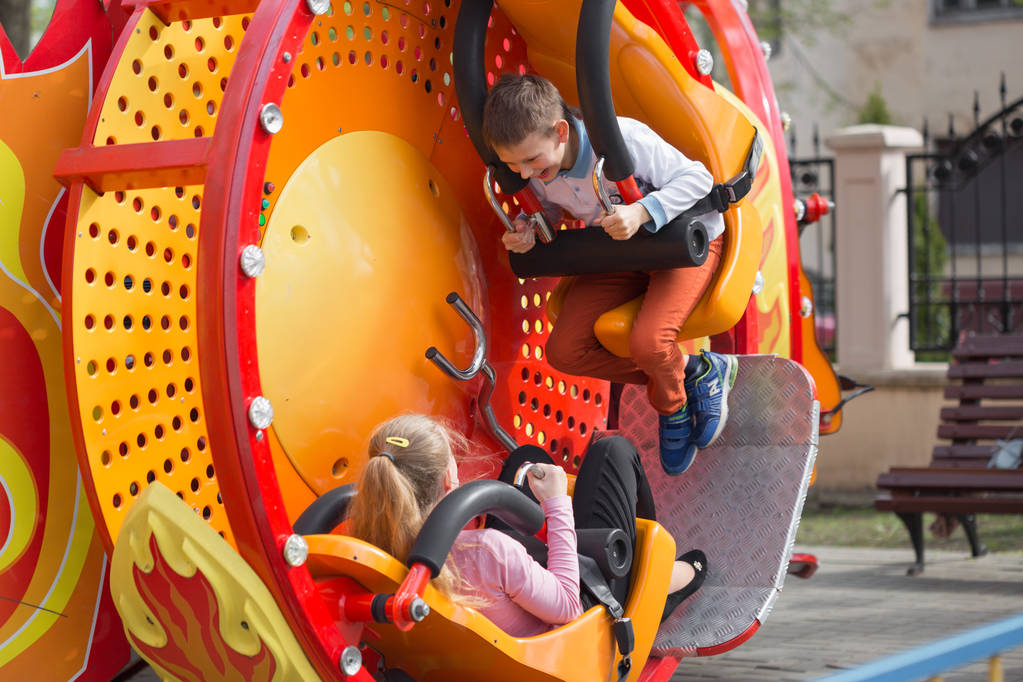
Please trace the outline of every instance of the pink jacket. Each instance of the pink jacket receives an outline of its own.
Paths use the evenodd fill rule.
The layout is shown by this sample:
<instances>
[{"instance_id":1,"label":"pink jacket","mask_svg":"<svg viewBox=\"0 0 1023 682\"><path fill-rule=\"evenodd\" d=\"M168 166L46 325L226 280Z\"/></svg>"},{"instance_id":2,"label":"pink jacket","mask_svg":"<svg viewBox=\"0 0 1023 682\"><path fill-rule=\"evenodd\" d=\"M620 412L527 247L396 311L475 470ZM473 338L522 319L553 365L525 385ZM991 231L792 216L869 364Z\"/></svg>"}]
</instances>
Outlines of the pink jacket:
<instances>
[{"instance_id":1,"label":"pink jacket","mask_svg":"<svg viewBox=\"0 0 1023 682\"><path fill-rule=\"evenodd\" d=\"M507 535L494 529L464 530L458 536L451 552L451 559L460 576L459 591L466 591L466 586L472 586L472 596L481 598L486 604L475 608L502 629L512 636L533 636L572 620L582 614L576 540L570 499L567 495L545 500L542 504L547 520L548 548L548 565L546 569L530 557L522 545Z\"/></svg>"}]
</instances>

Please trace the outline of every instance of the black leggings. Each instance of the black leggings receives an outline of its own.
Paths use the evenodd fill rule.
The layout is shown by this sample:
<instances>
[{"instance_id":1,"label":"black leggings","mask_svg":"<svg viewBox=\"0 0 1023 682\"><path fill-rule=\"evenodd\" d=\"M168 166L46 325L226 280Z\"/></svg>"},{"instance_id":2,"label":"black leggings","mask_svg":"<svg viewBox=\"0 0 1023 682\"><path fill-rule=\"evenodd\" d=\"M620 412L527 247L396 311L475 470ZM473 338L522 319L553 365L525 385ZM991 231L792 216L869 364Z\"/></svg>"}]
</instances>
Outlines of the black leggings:
<instances>
[{"instance_id":1,"label":"black leggings","mask_svg":"<svg viewBox=\"0 0 1023 682\"><path fill-rule=\"evenodd\" d=\"M655 507L650 487L636 450L628 440L619 436L610 436L597 441L589 447L577 476L573 496L575 528L619 528L624 531L635 549L637 517L655 520ZM546 451L534 445L523 445L508 455L498 479L512 484L516 470L525 462L554 463ZM629 573L621 578L608 582L619 603L625 604L631 577L631 567ZM522 491L535 500L527 484Z\"/></svg>"}]
</instances>

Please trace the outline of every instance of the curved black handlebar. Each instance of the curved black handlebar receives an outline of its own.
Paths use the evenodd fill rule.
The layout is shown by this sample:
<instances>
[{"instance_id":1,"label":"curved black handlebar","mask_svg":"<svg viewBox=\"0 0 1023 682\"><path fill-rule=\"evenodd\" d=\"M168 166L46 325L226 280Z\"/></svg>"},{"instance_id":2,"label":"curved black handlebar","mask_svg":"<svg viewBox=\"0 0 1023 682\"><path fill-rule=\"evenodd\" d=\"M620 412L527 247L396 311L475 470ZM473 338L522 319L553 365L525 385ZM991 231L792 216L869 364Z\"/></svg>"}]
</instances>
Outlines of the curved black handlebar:
<instances>
[{"instance_id":1,"label":"curved black handlebar","mask_svg":"<svg viewBox=\"0 0 1023 682\"><path fill-rule=\"evenodd\" d=\"M411 567L414 563L422 563L431 570L431 578L438 575L457 535L472 518L481 514L494 515L520 532L531 535L539 531L546 519L540 506L520 491L509 484L493 480L478 480L466 484L452 491L441 500L426 520L410 552L406 564Z\"/></svg>"},{"instance_id":2,"label":"curved black handlebar","mask_svg":"<svg viewBox=\"0 0 1023 682\"><path fill-rule=\"evenodd\" d=\"M506 166L486 143L482 135L482 117L487 90L485 66L485 46L487 27L494 0L463 1L459 10L454 33L453 54L453 72L455 89L463 122L473 144L484 163L493 169L495 178L504 193L513 194L523 189L528 182Z\"/></svg>"},{"instance_id":3,"label":"curved black handlebar","mask_svg":"<svg viewBox=\"0 0 1023 682\"><path fill-rule=\"evenodd\" d=\"M537 243L528 252L521 254L509 252L509 262L514 273L521 278L577 275L616 272L624 270L660 270L699 266L705 262L709 252L709 241L706 228L700 221L681 215L662 227L654 236L642 229L630 239L622 241L613 240L601 227L593 226L580 229L560 231L557 240L548 244Z\"/></svg>"},{"instance_id":4,"label":"curved black handlebar","mask_svg":"<svg viewBox=\"0 0 1023 682\"><path fill-rule=\"evenodd\" d=\"M355 484L351 483L339 486L321 495L308 506L294 522L293 527L294 532L301 535L322 534L328 533L346 519L348 509L357 492Z\"/></svg>"},{"instance_id":5,"label":"curved black handlebar","mask_svg":"<svg viewBox=\"0 0 1023 682\"><path fill-rule=\"evenodd\" d=\"M579 100L586 128L595 154L605 158L604 173L606 178L616 183L626 179L634 173L634 164L620 131L611 94L609 59L609 42L616 0L583 0L577 30L576 57L576 80Z\"/></svg>"}]
</instances>

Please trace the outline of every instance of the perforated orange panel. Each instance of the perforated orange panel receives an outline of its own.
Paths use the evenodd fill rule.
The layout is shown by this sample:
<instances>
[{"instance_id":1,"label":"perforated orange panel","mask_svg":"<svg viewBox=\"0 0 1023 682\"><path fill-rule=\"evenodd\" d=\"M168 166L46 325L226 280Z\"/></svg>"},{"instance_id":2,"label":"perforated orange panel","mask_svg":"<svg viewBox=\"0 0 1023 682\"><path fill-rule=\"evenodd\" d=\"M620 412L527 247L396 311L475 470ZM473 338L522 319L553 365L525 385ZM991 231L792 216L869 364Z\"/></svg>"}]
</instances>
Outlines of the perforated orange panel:
<instances>
[{"instance_id":1,"label":"perforated orange panel","mask_svg":"<svg viewBox=\"0 0 1023 682\"><path fill-rule=\"evenodd\" d=\"M100 197L85 189L76 233L72 317L76 378L83 431L96 492L113 537L130 502L147 484L160 479L221 532L230 532L226 517L221 512L218 488L207 442L198 366L195 327L195 256L202 188L190 187L106 193Z\"/></svg>"},{"instance_id":2,"label":"perforated orange panel","mask_svg":"<svg viewBox=\"0 0 1023 682\"><path fill-rule=\"evenodd\" d=\"M501 228L485 202L482 190L483 166L467 138L457 106L452 78L452 44L457 2L336 2L332 12L317 19L297 55L282 104L285 126L275 135L268 160L260 226L289 229L291 225L275 226L274 212L283 189L298 167L319 147L335 137L368 129L394 134L412 145L436 167L457 194L488 289L476 311L488 326L489 355L499 377L492 401L499 421L519 443L539 444L573 472L594 430L606 427L607 382L564 375L551 369L543 354L549 327L543 307L556 280L519 280L511 273L500 240ZM501 71L527 72L526 46L499 10L495 10L488 35L486 65L491 83ZM434 343L459 366L465 366L471 354L471 337L463 321L443 304L444 291L421 303L434 306L451 333L466 340L448 347L425 334L414 349L418 355ZM337 468L329 465L340 455L347 459L347 479L361 467L361 451L325 454L323 462L302 472L310 486L319 489ZM412 408L412 401L402 399L393 386L366 386L363 401L382 401L393 412ZM471 433L475 426L469 413L474 403L466 396L456 408L438 401L432 414L449 417ZM430 238L413 224L396 237L407 244L408 258L422 257L418 240ZM362 199L367 203L409 201L412 193L395 178L390 192ZM366 174L387 173L388 159L354 158L349 161ZM417 373L431 384L452 381L424 361ZM425 281L403 281L410 298L420 302ZM405 301L381 300L377 304L399 318ZM337 430L345 434L349 416L343 401L338 404ZM360 225L370 243L381 227L368 220ZM342 352L344 341L317 340L328 345L322 352ZM388 362L391 355L358 358L361 363ZM480 452L494 452L490 441L479 440ZM361 320L353 319L350 333L359 333ZM321 409L323 396L317 396L311 409ZM373 297L373 291L358 290L359 297ZM447 268L464 268L461 262L440 265ZM392 276L402 282L403 273L396 270ZM348 215L338 214L336 221L348 220ZM332 294L343 301L344 291Z\"/></svg>"},{"instance_id":3,"label":"perforated orange panel","mask_svg":"<svg viewBox=\"0 0 1023 682\"><path fill-rule=\"evenodd\" d=\"M99 195L84 187L77 215L71 266L70 333L82 437L98 506L111 539L117 536L122 519L136 496L150 483L158 479L189 504L203 519L233 543L208 443L199 367L196 328L196 262L203 189L202 185L109 192ZM117 145L212 135L229 73L249 19L238 16L163 24L152 12L143 11L109 82L93 138L96 145Z\"/></svg>"}]
</instances>

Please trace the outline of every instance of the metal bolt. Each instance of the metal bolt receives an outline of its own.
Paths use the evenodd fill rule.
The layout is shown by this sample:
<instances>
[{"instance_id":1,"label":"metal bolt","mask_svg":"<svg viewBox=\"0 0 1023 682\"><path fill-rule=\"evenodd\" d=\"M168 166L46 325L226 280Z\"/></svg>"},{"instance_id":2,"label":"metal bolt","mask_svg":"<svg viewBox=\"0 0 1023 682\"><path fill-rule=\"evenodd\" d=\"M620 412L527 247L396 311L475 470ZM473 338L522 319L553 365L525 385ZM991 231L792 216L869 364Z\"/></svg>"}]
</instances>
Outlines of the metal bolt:
<instances>
[{"instance_id":1,"label":"metal bolt","mask_svg":"<svg viewBox=\"0 0 1023 682\"><path fill-rule=\"evenodd\" d=\"M413 621L418 622L422 621L430 612L430 608L426 602L421 598L416 597L411 603L409 609L410 615Z\"/></svg>"},{"instance_id":2,"label":"metal bolt","mask_svg":"<svg viewBox=\"0 0 1023 682\"><path fill-rule=\"evenodd\" d=\"M306 4L309 10L315 15L319 16L327 13L330 8L330 0L306 0Z\"/></svg>"},{"instance_id":3,"label":"metal bolt","mask_svg":"<svg viewBox=\"0 0 1023 682\"><path fill-rule=\"evenodd\" d=\"M358 673L362 667L362 658L360 650L356 646L348 645L342 652L339 661L339 665L341 672L347 676L352 676Z\"/></svg>"},{"instance_id":4,"label":"metal bolt","mask_svg":"<svg viewBox=\"0 0 1023 682\"><path fill-rule=\"evenodd\" d=\"M283 556L287 564L293 567L301 566L306 562L308 555L308 544L301 535L293 534L286 539L283 549Z\"/></svg>"},{"instance_id":5,"label":"metal bolt","mask_svg":"<svg viewBox=\"0 0 1023 682\"><path fill-rule=\"evenodd\" d=\"M790 115L786 112L781 112L780 118L783 130L786 131L791 127L792 119Z\"/></svg>"},{"instance_id":6,"label":"metal bolt","mask_svg":"<svg viewBox=\"0 0 1023 682\"><path fill-rule=\"evenodd\" d=\"M259 276L265 270L265 255L261 248L255 245L248 245L243 250L240 257L240 266L245 275L251 278Z\"/></svg>"},{"instance_id":7,"label":"metal bolt","mask_svg":"<svg viewBox=\"0 0 1023 682\"><path fill-rule=\"evenodd\" d=\"M762 272L758 270L756 273L752 291L754 295L759 295L763 291L765 284L765 280Z\"/></svg>"},{"instance_id":8,"label":"metal bolt","mask_svg":"<svg viewBox=\"0 0 1023 682\"><path fill-rule=\"evenodd\" d=\"M274 416L272 404L268 399L262 396L256 396L250 405L248 411L248 415L250 423L255 429L267 429L271 424Z\"/></svg>"},{"instance_id":9,"label":"metal bolt","mask_svg":"<svg viewBox=\"0 0 1023 682\"><path fill-rule=\"evenodd\" d=\"M801 317L805 318L809 318L813 311L813 303L811 299L807 296L803 296L801 299L800 312Z\"/></svg>"},{"instance_id":10,"label":"metal bolt","mask_svg":"<svg viewBox=\"0 0 1023 682\"><path fill-rule=\"evenodd\" d=\"M292 56L289 51L282 54L282 59L284 63L288 63L292 60Z\"/></svg>"},{"instance_id":11,"label":"metal bolt","mask_svg":"<svg viewBox=\"0 0 1023 682\"><path fill-rule=\"evenodd\" d=\"M714 61L713 55L707 49L700 49L697 54L695 60L696 70L702 75L709 75L713 69Z\"/></svg>"},{"instance_id":12,"label":"metal bolt","mask_svg":"<svg viewBox=\"0 0 1023 682\"><path fill-rule=\"evenodd\" d=\"M275 134L281 130L283 126L283 116L280 107L273 103L266 103L260 111L259 117L260 124L265 133L271 134Z\"/></svg>"},{"instance_id":13,"label":"metal bolt","mask_svg":"<svg viewBox=\"0 0 1023 682\"><path fill-rule=\"evenodd\" d=\"M772 55L772 49L771 44L767 41L761 41L760 44L760 48L764 57L765 61L769 60Z\"/></svg>"},{"instance_id":14,"label":"metal bolt","mask_svg":"<svg viewBox=\"0 0 1023 682\"><path fill-rule=\"evenodd\" d=\"M806 203L801 199L794 199L794 205L793 205L795 216L797 221L801 221L804 217L806 213Z\"/></svg>"}]
</instances>

